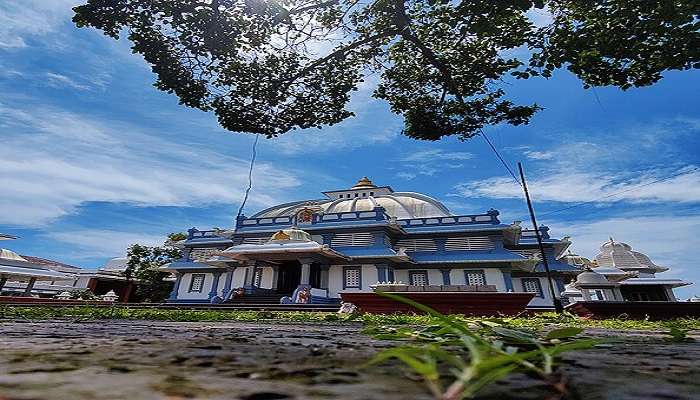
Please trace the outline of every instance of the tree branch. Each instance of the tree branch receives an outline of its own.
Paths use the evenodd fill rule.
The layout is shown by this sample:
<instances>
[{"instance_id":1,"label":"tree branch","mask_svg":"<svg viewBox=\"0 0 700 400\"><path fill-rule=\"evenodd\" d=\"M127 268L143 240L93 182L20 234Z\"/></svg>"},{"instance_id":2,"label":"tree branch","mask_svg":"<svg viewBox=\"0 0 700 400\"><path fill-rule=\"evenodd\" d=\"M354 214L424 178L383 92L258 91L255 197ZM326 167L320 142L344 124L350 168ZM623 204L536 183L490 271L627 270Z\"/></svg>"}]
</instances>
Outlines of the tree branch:
<instances>
[{"instance_id":1,"label":"tree branch","mask_svg":"<svg viewBox=\"0 0 700 400\"><path fill-rule=\"evenodd\" d=\"M439 71L445 85L451 88L453 93L462 104L464 102L459 85L452 79L452 75L447 65L440 61L437 55L411 31L411 21L404 9L403 1L397 1L395 4L395 22L400 31L399 35L406 40L416 45L425 58Z\"/></svg>"},{"instance_id":2,"label":"tree branch","mask_svg":"<svg viewBox=\"0 0 700 400\"><path fill-rule=\"evenodd\" d=\"M353 42L346 46L336 49L331 53L310 63L299 72L290 78L285 80L287 87L296 80L305 75L314 69L333 59L341 56L352 50L377 40L400 33L396 31L390 30L370 36L364 39Z\"/></svg>"}]
</instances>

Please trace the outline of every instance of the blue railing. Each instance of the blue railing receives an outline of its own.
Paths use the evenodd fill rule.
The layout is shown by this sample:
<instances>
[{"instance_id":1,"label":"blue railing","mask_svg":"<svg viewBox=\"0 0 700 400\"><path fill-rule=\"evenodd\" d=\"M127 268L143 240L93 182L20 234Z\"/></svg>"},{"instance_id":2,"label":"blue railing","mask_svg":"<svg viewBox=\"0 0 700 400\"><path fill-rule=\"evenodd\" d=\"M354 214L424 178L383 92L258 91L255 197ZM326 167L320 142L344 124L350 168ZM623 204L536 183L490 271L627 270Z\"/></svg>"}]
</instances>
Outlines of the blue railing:
<instances>
[{"instance_id":1,"label":"blue railing","mask_svg":"<svg viewBox=\"0 0 700 400\"><path fill-rule=\"evenodd\" d=\"M356 211L324 214L315 212L308 221L299 221L296 216L249 218L242 216L237 220L236 229L259 228L296 225L302 228L309 225L334 224L355 221L388 221L392 219L383 207L377 207L369 211ZM438 217L405 219L396 220L396 223L405 228L429 226L489 224L495 225L500 223L497 210L492 209L484 214Z\"/></svg>"}]
</instances>

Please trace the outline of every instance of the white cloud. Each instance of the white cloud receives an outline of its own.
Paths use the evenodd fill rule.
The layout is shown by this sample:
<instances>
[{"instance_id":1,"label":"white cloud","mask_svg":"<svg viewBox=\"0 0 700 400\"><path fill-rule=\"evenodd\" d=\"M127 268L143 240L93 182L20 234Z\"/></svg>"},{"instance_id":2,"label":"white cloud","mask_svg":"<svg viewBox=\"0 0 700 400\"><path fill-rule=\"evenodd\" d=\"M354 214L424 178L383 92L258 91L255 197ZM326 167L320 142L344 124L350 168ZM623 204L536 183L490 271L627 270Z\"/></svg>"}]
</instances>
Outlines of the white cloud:
<instances>
[{"instance_id":1,"label":"white cloud","mask_svg":"<svg viewBox=\"0 0 700 400\"><path fill-rule=\"evenodd\" d=\"M90 86L78 83L73 79L67 76L60 74L52 72L47 72L45 75L46 80L46 84L52 87L57 88L61 88L66 87L82 91L90 89Z\"/></svg>"},{"instance_id":2,"label":"white cloud","mask_svg":"<svg viewBox=\"0 0 700 400\"><path fill-rule=\"evenodd\" d=\"M553 152L539 151L531 151L527 150L529 151L524 151L524 153L529 159L538 160L549 160L553 159L555 155Z\"/></svg>"},{"instance_id":3,"label":"white cloud","mask_svg":"<svg viewBox=\"0 0 700 400\"><path fill-rule=\"evenodd\" d=\"M473 158L473 154L468 152L449 152L439 149L429 149L412 153L403 157L400 161L407 162L416 162L420 163L423 162L467 160Z\"/></svg>"},{"instance_id":4,"label":"white cloud","mask_svg":"<svg viewBox=\"0 0 700 400\"><path fill-rule=\"evenodd\" d=\"M661 216L624 217L603 219L592 222L571 221L563 222L553 222L545 221L555 236L572 235L572 250L583 256L591 258L598 254L600 245L611 236L616 240L627 243L635 250L648 255L652 261L660 265L670 268L668 272L660 273L657 277L679 278L697 283L689 288L676 289L676 293L681 293L685 299L695 293L700 294L700 270L696 269L695 256L700 245L697 233L700 229L700 215L665 215Z\"/></svg>"},{"instance_id":5,"label":"white cloud","mask_svg":"<svg viewBox=\"0 0 700 400\"><path fill-rule=\"evenodd\" d=\"M666 170L634 174L621 174L616 177L607 173L595 172L559 172L528 180L528 186L534 200L564 202L593 202L608 203L618 201L641 202L664 202L695 203L700 202L700 170L694 166L688 166L677 170ZM522 190L511 178L495 177L458 185L456 188L458 193L465 197L483 197L505 199L522 198ZM655 181L675 174L683 174L662 182Z\"/></svg>"},{"instance_id":6,"label":"white cloud","mask_svg":"<svg viewBox=\"0 0 700 400\"><path fill-rule=\"evenodd\" d=\"M473 158L473 154L468 152L457 152L445 151L441 149L428 149L413 152L405 155L397 161L401 163L401 171L396 174L398 178L406 180L411 180L420 175L427 176L433 176L442 170L462 168L464 165L457 161L464 161Z\"/></svg>"},{"instance_id":7,"label":"white cloud","mask_svg":"<svg viewBox=\"0 0 700 400\"><path fill-rule=\"evenodd\" d=\"M615 133L614 140L610 140L610 135L595 135L590 132L577 134L576 137L588 137L585 141L566 140L567 136L561 135L566 143L550 148L541 148L537 150L527 146L510 147L505 150L521 153L531 160L527 183L535 200L566 202L593 202L604 204L618 201L635 202L662 202L695 203L700 202L700 172L693 160L683 155L688 149L678 145L683 137L695 135L700 131L700 120L680 117L666 120L655 121L644 126L628 126ZM522 191L512 178L504 175L463 183L456 187L457 193L466 197L482 197L503 199L522 198ZM655 181L667 177L672 178L661 182Z\"/></svg>"},{"instance_id":8,"label":"white cloud","mask_svg":"<svg viewBox=\"0 0 700 400\"><path fill-rule=\"evenodd\" d=\"M89 229L56 232L49 232L41 236L49 239L64 243L69 244L71 249L70 254L62 255L77 259L88 259L110 257L118 257L125 256L127 248L133 244L139 244L149 246L157 246L162 245L166 238L167 232L161 235L155 234L146 234L138 232L130 232L109 230Z\"/></svg>"},{"instance_id":9,"label":"white cloud","mask_svg":"<svg viewBox=\"0 0 700 400\"><path fill-rule=\"evenodd\" d=\"M0 185L4 192L0 199L0 223L21 226L37 226L74 212L82 204L93 201L122 202L140 206L195 206L220 203L236 203L240 201L247 182L248 161L198 144L176 144L149 134L134 126L116 121L99 121L82 115L41 107L28 110L8 107L0 105L0 134L3 138L3 144L0 148ZM285 190L300 184L290 171L278 169L269 164L258 163L255 170L255 190L251 193L250 206L267 206L279 203Z\"/></svg>"},{"instance_id":10,"label":"white cloud","mask_svg":"<svg viewBox=\"0 0 700 400\"><path fill-rule=\"evenodd\" d=\"M44 37L57 32L60 25L69 21L72 14L72 7L80 4L81 0L4 0L0 5L0 49L21 48L27 46L27 40L31 38Z\"/></svg>"}]
</instances>

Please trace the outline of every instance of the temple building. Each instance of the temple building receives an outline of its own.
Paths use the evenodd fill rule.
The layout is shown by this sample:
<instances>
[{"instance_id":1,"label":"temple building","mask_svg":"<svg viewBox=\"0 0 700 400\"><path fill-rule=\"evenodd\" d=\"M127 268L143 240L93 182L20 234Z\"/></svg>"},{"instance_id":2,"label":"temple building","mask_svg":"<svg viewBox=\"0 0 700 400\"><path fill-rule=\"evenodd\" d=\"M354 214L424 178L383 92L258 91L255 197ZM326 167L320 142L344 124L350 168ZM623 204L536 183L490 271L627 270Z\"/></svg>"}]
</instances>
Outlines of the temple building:
<instances>
[{"instance_id":1,"label":"temple building","mask_svg":"<svg viewBox=\"0 0 700 400\"><path fill-rule=\"evenodd\" d=\"M413 290L462 290L504 292L527 292L535 295L530 304L532 308L551 308L552 300L534 231L522 229L519 223L505 224L498 219L499 212L492 209L482 214L456 216L443 204L430 196L413 192L395 192L390 186L377 186L365 177L350 188L323 192L324 198L281 204L261 211L251 216L239 216L233 230L206 230L190 229L187 240L182 242L184 258L163 268L177 276L170 302L209 302L226 301L238 293L268 301L297 301L301 289L310 292L312 303L338 302L343 292L370 292L375 284L402 282ZM540 227L557 297L581 269L560 260L571 243L568 238L558 239L551 237L547 227Z\"/></svg>"},{"instance_id":2,"label":"temple building","mask_svg":"<svg viewBox=\"0 0 700 400\"><path fill-rule=\"evenodd\" d=\"M53 298L63 292L77 290L88 290L97 295L103 295L111 291L115 292L120 302L127 302L133 299L133 294L138 282L126 279L122 273L126 268L126 258L117 258L109 260L103 267L92 269L85 269L57 261L39 257L19 254L7 249L0 248L0 296L15 296ZM0 234L0 240L6 240L17 239L13 236Z\"/></svg>"},{"instance_id":3,"label":"temple building","mask_svg":"<svg viewBox=\"0 0 700 400\"><path fill-rule=\"evenodd\" d=\"M600 246L600 252L592 262L585 259L579 264L584 270L565 288L564 295L570 302L583 301L623 301L636 302L640 301L671 302L678 301L673 292L674 288L690 285L692 283L678 279L668 279L656 277L656 273L665 272L668 268L657 265L651 261L647 255L633 250L631 246L625 243L617 242L611 238Z\"/></svg>"},{"instance_id":4,"label":"temple building","mask_svg":"<svg viewBox=\"0 0 700 400\"><path fill-rule=\"evenodd\" d=\"M52 269L47 266L47 260L41 258L22 256L10 250L0 248L0 296L4 294L10 294L26 296L36 295L43 292L41 285L51 285L54 281L61 280L68 280L74 278L69 268L64 268L62 272L57 269Z\"/></svg>"}]
</instances>

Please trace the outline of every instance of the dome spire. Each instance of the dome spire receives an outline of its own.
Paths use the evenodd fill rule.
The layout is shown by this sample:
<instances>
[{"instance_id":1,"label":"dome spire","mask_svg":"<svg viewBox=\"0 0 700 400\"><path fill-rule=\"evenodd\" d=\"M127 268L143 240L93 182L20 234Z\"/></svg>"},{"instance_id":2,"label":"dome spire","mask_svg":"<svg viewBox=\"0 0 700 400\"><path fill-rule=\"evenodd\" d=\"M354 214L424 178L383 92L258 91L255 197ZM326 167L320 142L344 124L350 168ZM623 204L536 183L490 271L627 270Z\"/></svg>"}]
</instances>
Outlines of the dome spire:
<instances>
[{"instance_id":1,"label":"dome spire","mask_svg":"<svg viewBox=\"0 0 700 400\"><path fill-rule=\"evenodd\" d=\"M376 184L375 186L372 181L366 176L365 176L359 180L358 181L351 189L376 188Z\"/></svg>"}]
</instances>

